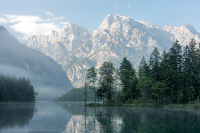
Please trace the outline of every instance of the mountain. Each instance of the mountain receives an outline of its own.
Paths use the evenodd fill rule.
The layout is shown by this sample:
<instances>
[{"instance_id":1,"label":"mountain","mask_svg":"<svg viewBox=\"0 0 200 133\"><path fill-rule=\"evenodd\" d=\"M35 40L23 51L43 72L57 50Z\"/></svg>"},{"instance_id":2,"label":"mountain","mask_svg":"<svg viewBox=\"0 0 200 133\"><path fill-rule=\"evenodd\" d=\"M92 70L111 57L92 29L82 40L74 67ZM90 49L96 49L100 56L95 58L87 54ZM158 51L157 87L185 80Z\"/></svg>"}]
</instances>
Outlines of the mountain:
<instances>
[{"instance_id":1,"label":"mountain","mask_svg":"<svg viewBox=\"0 0 200 133\"><path fill-rule=\"evenodd\" d=\"M38 96L43 99L51 99L55 98L57 92L59 94L64 92L64 90L68 90L72 89L72 85L68 78L66 74L62 69L60 65L58 65L56 61L40 52L36 50L31 49L21 44L11 35L9 33L3 26L0 26L0 70L4 73L8 73L12 76L17 76L15 77L24 76L30 79L31 82L34 86L36 90L39 94Z\"/></svg>"},{"instance_id":2,"label":"mountain","mask_svg":"<svg viewBox=\"0 0 200 133\"><path fill-rule=\"evenodd\" d=\"M81 87L84 83L84 78L88 68L95 66L95 68L99 68L104 61L110 61L114 63L117 68L121 60L126 56L134 65L136 69L143 55L147 60L151 53L154 48L157 47L161 53L164 49L168 50L177 38L182 46L188 45L191 39L195 39L196 41L200 41L200 33L196 31L192 25L187 24L180 26L164 26L164 27L153 25L148 25L148 23L144 21L139 20L135 20L131 18L119 15L109 14L103 21L99 27L100 28L91 33L92 37L89 37L83 41L85 42L75 50L69 56L64 62L60 62L62 68L66 71L69 78L74 87ZM30 41L34 39L30 38L26 45L31 47ZM51 50L51 44L46 48ZM43 50L42 52L47 55L49 54ZM71 45L78 46L75 43Z\"/></svg>"},{"instance_id":3,"label":"mountain","mask_svg":"<svg viewBox=\"0 0 200 133\"><path fill-rule=\"evenodd\" d=\"M60 31L52 31L51 35L45 36L33 36L30 38L28 40L25 44L26 45L30 48L35 49L46 54L46 55L50 57L59 63L62 62L64 62L69 56L71 54L80 46L86 42L87 40L91 39L93 33L94 32L87 29L77 25L71 23L67 23Z\"/></svg>"}]
</instances>

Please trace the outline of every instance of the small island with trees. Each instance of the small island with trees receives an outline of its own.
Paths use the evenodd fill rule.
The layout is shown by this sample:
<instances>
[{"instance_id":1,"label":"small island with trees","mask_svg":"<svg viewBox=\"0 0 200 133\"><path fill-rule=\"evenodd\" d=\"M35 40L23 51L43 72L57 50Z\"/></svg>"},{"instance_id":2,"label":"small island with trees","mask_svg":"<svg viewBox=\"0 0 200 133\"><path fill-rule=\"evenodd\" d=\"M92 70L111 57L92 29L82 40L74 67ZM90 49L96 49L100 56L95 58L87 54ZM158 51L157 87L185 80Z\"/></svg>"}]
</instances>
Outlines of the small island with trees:
<instances>
[{"instance_id":1,"label":"small island with trees","mask_svg":"<svg viewBox=\"0 0 200 133\"><path fill-rule=\"evenodd\" d=\"M137 71L133 66L129 60L125 57L120 64L119 69L115 69L113 63L109 62L104 62L101 67L97 70L93 67L88 70L87 76L87 80L85 84L85 91L88 87L93 90L95 99L95 103L86 103L87 99L87 95L85 95L85 106L108 106L112 105L123 106L132 106L149 107L156 106L175 107L186 108L184 107L195 108L199 108L200 81L200 42L198 47L196 42L193 38L190 43L183 48L179 43L179 41L175 41L169 50L169 52L163 51L161 56L156 46L153 51L148 62L147 63L143 56ZM103 99L103 104L96 103L96 98Z\"/></svg>"}]
</instances>

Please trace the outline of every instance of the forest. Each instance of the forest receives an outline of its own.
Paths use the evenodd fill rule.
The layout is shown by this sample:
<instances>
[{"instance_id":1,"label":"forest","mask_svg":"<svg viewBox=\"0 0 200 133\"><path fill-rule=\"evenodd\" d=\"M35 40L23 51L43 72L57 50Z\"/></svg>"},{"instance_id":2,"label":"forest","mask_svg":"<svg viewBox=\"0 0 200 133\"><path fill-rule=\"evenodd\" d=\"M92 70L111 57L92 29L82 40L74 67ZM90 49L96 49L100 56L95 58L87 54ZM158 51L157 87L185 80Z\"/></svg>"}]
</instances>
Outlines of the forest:
<instances>
[{"instance_id":1,"label":"forest","mask_svg":"<svg viewBox=\"0 0 200 133\"><path fill-rule=\"evenodd\" d=\"M35 89L34 88L32 84L31 86L30 80L25 78L26 77L21 77L17 79L16 77L11 77L8 75L4 75L3 72L1 72L0 77L0 101L26 101L31 102L35 101L35 96L39 94L33 90Z\"/></svg>"},{"instance_id":2,"label":"forest","mask_svg":"<svg viewBox=\"0 0 200 133\"><path fill-rule=\"evenodd\" d=\"M103 99L104 103L123 103L127 104L140 103L170 104L177 103L189 103L193 102L198 101L199 97L200 89L200 42L197 46L197 43L193 38L190 43L186 47L182 47L177 40L172 45L168 52L164 50L160 56L159 49L155 47L150 56L150 58L147 62L144 57L142 58L139 66L137 70L134 67L129 60L125 57L120 64L120 66L118 69L114 68L114 64L110 62L104 62L99 69L92 68L88 69L87 76L87 82L85 83L85 87L88 86L94 91L95 103L96 105L96 98ZM121 92L116 90L121 87Z\"/></svg>"},{"instance_id":3,"label":"forest","mask_svg":"<svg viewBox=\"0 0 200 133\"><path fill-rule=\"evenodd\" d=\"M85 98L85 94L84 96L85 91L84 88L73 88L73 89L67 92L61 96L55 99L55 101L83 101ZM88 89L87 92L87 100L90 101L94 101L94 98L92 94L92 90L90 89Z\"/></svg>"}]
</instances>

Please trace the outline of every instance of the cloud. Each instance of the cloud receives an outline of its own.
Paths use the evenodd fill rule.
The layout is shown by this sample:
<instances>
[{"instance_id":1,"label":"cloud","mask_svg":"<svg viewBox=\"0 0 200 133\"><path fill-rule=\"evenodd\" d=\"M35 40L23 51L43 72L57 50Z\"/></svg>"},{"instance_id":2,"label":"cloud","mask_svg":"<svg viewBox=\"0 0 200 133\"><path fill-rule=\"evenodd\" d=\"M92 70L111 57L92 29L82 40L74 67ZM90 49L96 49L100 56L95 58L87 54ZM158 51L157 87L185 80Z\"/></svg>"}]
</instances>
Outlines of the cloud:
<instances>
[{"instance_id":1,"label":"cloud","mask_svg":"<svg viewBox=\"0 0 200 133\"><path fill-rule=\"evenodd\" d=\"M129 5L128 3L127 8L130 8L130 4Z\"/></svg>"},{"instance_id":2,"label":"cloud","mask_svg":"<svg viewBox=\"0 0 200 133\"><path fill-rule=\"evenodd\" d=\"M115 7L118 7L118 3L117 4L116 2Z\"/></svg>"},{"instance_id":3,"label":"cloud","mask_svg":"<svg viewBox=\"0 0 200 133\"><path fill-rule=\"evenodd\" d=\"M50 12L46 12L47 15L50 16L54 17L54 14Z\"/></svg>"},{"instance_id":4,"label":"cloud","mask_svg":"<svg viewBox=\"0 0 200 133\"><path fill-rule=\"evenodd\" d=\"M53 29L54 30L57 31L61 29L61 25L53 21L65 18L61 16L61 17L54 18L54 20L49 20L48 22L44 20L40 17L36 15L37 16L32 16L20 15L8 14L10 15L3 14L5 17L7 21L5 22L11 23L15 23L10 26L10 28L11 28L16 32L22 33L24 35L18 38L22 40L26 40L33 35L47 35L51 33Z\"/></svg>"},{"instance_id":5,"label":"cloud","mask_svg":"<svg viewBox=\"0 0 200 133\"><path fill-rule=\"evenodd\" d=\"M6 23L8 21L6 19L2 18L0 18L0 23Z\"/></svg>"},{"instance_id":6,"label":"cloud","mask_svg":"<svg viewBox=\"0 0 200 133\"><path fill-rule=\"evenodd\" d=\"M37 16L32 16L28 15L30 16L20 15L16 15L12 14L6 15L8 14L2 14L7 18L8 22L12 23L17 22L33 22L42 21L42 20L39 16L35 15Z\"/></svg>"},{"instance_id":7,"label":"cloud","mask_svg":"<svg viewBox=\"0 0 200 133\"><path fill-rule=\"evenodd\" d=\"M47 21L56 21L64 18L62 15L61 17L51 18L44 20Z\"/></svg>"}]
</instances>

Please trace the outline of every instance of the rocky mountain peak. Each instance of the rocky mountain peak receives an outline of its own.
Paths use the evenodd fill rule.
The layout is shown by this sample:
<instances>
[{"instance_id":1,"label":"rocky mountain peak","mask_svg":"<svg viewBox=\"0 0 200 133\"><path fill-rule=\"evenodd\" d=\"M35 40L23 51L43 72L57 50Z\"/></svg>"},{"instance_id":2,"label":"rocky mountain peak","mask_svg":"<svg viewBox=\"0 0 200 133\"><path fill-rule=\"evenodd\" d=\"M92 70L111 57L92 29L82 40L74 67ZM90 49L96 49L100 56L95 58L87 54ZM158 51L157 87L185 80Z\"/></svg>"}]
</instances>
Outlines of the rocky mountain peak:
<instances>
[{"instance_id":1,"label":"rocky mountain peak","mask_svg":"<svg viewBox=\"0 0 200 133\"><path fill-rule=\"evenodd\" d=\"M168 50L175 40L179 40L180 44L183 46L187 45L193 37L198 43L200 40L200 34L195 30L193 26L188 24L181 26L166 26L150 25L146 22L141 20L135 20L129 17L123 16L116 14L109 14L103 21L99 27L100 28L94 31L94 32L80 26L70 23L66 23L62 30L57 32L56 38L57 42L53 43L47 40L45 44L40 41L33 43L41 46L41 51L55 60L62 65L68 76L70 80L75 87L79 87L84 84L82 80L83 79L88 68L94 66L97 68L105 61L110 61L115 64L119 64L123 57L126 57L137 67L140 61L143 56L147 59L156 46L159 50L159 51ZM32 45L31 43L28 44Z\"/></svg>"},{"instance_id":2,"label":"rocky mountain peak","mask_svg":"<svg viewBox=\"0 0 200 133\"><path fill-rule=\"evenodd\" d=\"M61 31L66 33L67 32L79 32L86 31L91 33L91 35L93 31L90 30L81 26L71 23L67 22L65 25L65 27L64 25Z\"/></svg>"},{"instance_id":3,"label":"rocky mountain peak","mask_svg":"<svg viewBox=\"0 0 200 133\"><path fill-rule=\"evenodd\" d=\"M29 37L28 41L24 44L31 48L42 52L49 56L59 63L62 62L64 62L69 56L75 50L80 46L90 39L91 39L93 35L93 31L89 30L88 29L81 26L79 26L75 24L67 22L65 26L59 31L52 31L50 35L38 36L32 36L30 39Z\"/></svg>"},{"instance_id":4,"label":"rocky mountain peak","mask_svg":"<svg viewBox=\"0 0 200 133\"><path fill-rule=\"evenodd\" d=\"M192 26L194 25L189 24L185 24L180 27L183 28L185 31L187 29L194 34L198 34L194 27Z\"/></svg>"},{"instance_id":5,"label":"rocky mountain peak","mask_svg":"<svg viewBox=\"0 0 200 133\"><path fill-rule=\"evenodd\" d=\"M135 22L133 19L125 16L122 16L118 14L109 14L103 21L101 25L100 24L99 29L109 29L113 26L112 25L122 24L131 22Z\"/></svg>"}]
</instances>

